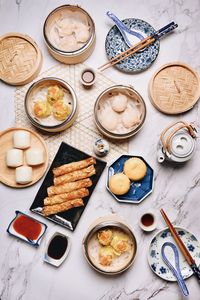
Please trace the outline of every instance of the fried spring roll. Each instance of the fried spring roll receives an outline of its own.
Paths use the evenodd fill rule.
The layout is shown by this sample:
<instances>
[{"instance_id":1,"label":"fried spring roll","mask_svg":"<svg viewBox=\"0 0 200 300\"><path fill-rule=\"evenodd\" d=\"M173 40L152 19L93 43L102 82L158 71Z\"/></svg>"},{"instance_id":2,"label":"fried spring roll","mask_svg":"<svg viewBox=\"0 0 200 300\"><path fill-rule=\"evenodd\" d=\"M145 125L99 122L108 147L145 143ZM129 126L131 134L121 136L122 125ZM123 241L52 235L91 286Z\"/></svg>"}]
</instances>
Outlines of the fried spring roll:
<instances>
[{"instance_id":1,"label":"fried spring roll","mask_svg":"<svg viewBox=\"0 0 200 300\"><path fill-rule=\"evenodd\" d=\"M86 178L90 177L95 174L95 170L94 165L92 165L88 167L83 169L74 171L60 176L54 178L54 185L56 186L65 183L72 182Z\"/></svg>"},{"instance_id":2,"label":"fried spring roll","mask_svg":"<svg viewBox=\"0 0 200 300\"><path fill-rule=\"evenodd\" d=\"M77 198L81 198L85 197L89 195L89 190L86 188L82 188L68 193L65 193L57 195L50 197L46 197L44 200L44 206L47 205L52 205L61 203L69 201Z\"/></svg>"},{"instance_id":3,"label":"fried spring roll","mask_svg":"<svg viewBox=\"0 0 200 300\"><path fill-rule=\"evenodd\" d=\"M85 168L89 166L89 165L96 164L96 162L95 158L91 157L84 160L79 161L66 164L63 165L59 167L53 169L53 172L54 176L60 176L71 172Z\"/></svg>"},{"instance_id":4,"label":"fried spring roll","mask_svg":"<svg viewBox=\"0 0 200 300\"><path fill-rule=\"evenodd\" d=\"M42 212L44 216L47 216L61 212L67 211L68 210L74 207L84 206L82 205L84 205L83 200L84 199L75 199L73 200L68 202L64 202L60 204L59 204L48 206L43 207L43 208Z\"/></svg>"},{"instance_id":5,"label":"fried spring roll","mask_svg":"<svg viewBox=\"0 0 200 300\"><path fill-rule=\"evenodd\" d=\"M49 197L55 195L66 193L83 188L90 187L92 184L92 182L90 178L86 178L78 181L67 183L57 186L51 186L47 188L47 192Z\"/></svg>"}]
</instances>

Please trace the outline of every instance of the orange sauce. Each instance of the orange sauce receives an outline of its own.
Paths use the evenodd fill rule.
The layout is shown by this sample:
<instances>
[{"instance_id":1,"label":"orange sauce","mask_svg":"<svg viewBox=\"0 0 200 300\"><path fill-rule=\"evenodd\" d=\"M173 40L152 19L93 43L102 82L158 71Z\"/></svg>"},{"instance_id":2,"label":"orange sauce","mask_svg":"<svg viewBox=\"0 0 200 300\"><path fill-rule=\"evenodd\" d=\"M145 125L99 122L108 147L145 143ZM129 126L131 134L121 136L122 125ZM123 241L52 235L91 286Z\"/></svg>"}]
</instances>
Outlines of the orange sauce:
<instances>
[{"instance_id":1,"label":"orange sauce","mask_svg":"<svg viewBox=\"0 0 200 300\"><path fill-rule=\"evenodd\" d=\"M28 239L32 240L36 240L39 236L41 232L42 228L41 224L34 220L24 215L19 215L21 216L17 217L13 224L13 228L14 228L16 232L24 236Z\"/></svg>"}]
</instances>

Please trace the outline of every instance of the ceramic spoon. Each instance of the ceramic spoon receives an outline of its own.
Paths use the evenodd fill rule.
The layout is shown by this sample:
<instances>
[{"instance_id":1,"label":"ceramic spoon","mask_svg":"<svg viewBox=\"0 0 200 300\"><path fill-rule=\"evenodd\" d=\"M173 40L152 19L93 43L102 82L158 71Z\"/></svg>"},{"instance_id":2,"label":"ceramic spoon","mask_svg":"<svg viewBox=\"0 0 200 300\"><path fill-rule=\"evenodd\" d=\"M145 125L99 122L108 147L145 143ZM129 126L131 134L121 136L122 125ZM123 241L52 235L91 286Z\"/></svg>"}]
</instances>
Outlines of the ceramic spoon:
<instances>
[{"instance_id":1,"label":"ceramic spoon","mask_svg":"<svg viewBox=\"0 0 200 300\"><path fill-rule=\"evenodd\" d=\"M161 250L161 254L163 259L166 264L170 269L175 277L176 277L178 284L184 296L188 296L189 294L189 292L186 285L182 275L181 272L179 262L179 255L178 250L175 244L174 244L170 242L165 242L162 246ZM175 268L168 259L165 253L165 248L167 247L171 247L174 253L175 261Z\"/></svg>"},{"instance_id":2,"label":"ceramic spoon","mask_svg":"<svg viewBox=\"0 0 200 300\"><path fill-rule=\"evenodd\" d=\"M133 39L133 36L142 41L144 38L145 37L138 32L130 29L112 13L109 11L105 14L107 14L107 16L111 18L119 30L122 35L124 40L128 47L132 47L132 45L136 42L134 41L131 42L131 39Z\"/></svg>"}]
</instances>

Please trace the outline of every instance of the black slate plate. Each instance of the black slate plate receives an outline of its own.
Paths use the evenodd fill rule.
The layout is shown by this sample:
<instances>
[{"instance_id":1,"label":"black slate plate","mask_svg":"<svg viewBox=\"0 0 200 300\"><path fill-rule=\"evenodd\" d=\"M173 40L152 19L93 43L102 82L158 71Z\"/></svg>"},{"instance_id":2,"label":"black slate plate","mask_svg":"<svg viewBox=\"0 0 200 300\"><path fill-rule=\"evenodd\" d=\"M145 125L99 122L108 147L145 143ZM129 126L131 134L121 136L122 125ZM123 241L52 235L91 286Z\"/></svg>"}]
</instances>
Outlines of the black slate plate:
<instances>
[{"instance_id":1,"label":"black slate plate","mask_svg":"<svg viewBox=\"0 0 200 300\"><path fill-rule=\"evenodd\" d=\"M53 184L53 176L52 169L61 165L64 164L81 160L82 160L87 158L91 156L87 154L63 142L62 142L45 178L30 208L32 212L42 215L42 211L43 203L44 198L47 197L47 188ZM103 171L106 166L106 162L96 159L96 163L95 168L97 173L91 177L93 183L91 187L89 187L89 195L84 198L84 206L73 208L65 212L59 213L51 216L45 217L52 221L73 231L75 229L78 222L84 210L101 175Z\"/></svg>"}]
</instances>

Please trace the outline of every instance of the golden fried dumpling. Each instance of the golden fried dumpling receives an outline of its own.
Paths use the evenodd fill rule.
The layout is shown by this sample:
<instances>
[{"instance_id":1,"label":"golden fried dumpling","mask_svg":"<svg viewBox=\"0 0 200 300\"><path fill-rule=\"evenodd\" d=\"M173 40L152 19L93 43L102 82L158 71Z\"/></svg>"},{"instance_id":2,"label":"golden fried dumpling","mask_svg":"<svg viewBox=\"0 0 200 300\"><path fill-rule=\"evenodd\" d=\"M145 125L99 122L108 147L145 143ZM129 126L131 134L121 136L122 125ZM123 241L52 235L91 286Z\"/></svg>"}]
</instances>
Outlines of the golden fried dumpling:
<instances>
[{"instance_id":1,"label":"golden fried dumpling","mask_svg":"<svg viewBox=\"0 0 200 300\"><path fill-rule=\"evenodd\" d=\"M39 100L35 102L33 109L35 116L37 116L39 118L44 118L48 117L51 113L52 109L50 105L47 101L41 101Z\"/></svg>"},{"instance_id":2,"label":"golden fried dumpling","mask_svg":"<svg viewBox=\"0 0 200 300\"><path fill-rule=\"evenodd\" d=\"M97 235L99 243L105 246L110 244L110 243L112 239L112 234L113 236L112 230L108 229L103 230L99 231Z\"/></svg>"},{"instance_id":3,"label":"golden fried dumpling","mask_svg":"<svg viewBox=\"0 0 200 300\"><path fill-rule=\"evenodd\" d=\"M64 91L59 86L55 85L56 86L50 86L48 89L47 95L47 99L50 104L52 104L59 100L62 100L64 96Z\"/></svg>"},{"instance_id":4,"label":"golden fried dumpling","mask_svg":"<svg viewBox=\"0 0 200 300\"><path fill-rule=\"evenodd\" d=\"M69 115L71 112L71 110L68 104L67 106L63 101L60 100L56 102L53 105L53 115L56 119L60 121L64 121Z\"/></svg>"},{"instance_id":5,"label":"golden fried dumpling","mask_svg":"<svg viewBox=\"0 0 200 300\"><path fill-rule=\"evenodd\" d=\"M114 251L114 252L116 255L120 255L125 252L129 250L129 239L127 235L123 233L116 233L113 238L111 242L111 246L113 247Z\"/></svg>"},{"instance_id":6,"label":"golden fried dumpling","mask_svg":"<svg viewBox=\"0 0 200 300\"><path fill-rule=\"evenodd\" d=\"M105 247L101 247L99 251L99 261L101 265L106 266L110 266L113 260L115 255L112 247L108 246L103 246Z\"/></svg>"}]
</instances>

